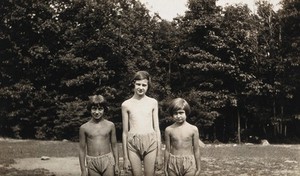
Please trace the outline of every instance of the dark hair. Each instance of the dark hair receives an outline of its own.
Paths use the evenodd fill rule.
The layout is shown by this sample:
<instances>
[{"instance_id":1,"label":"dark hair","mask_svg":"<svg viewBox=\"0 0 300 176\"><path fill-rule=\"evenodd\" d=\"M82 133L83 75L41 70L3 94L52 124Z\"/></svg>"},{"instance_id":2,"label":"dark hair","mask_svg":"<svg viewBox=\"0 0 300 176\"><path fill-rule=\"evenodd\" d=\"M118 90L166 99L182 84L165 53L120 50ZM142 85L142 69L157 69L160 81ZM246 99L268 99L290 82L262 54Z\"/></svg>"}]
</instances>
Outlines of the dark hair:
<instances>
[{"instance_id":1,"label":"dark hair","mask_svg":"<svg viewBox=\"0 0 300 176\"><path fill-rule=\"evenodd\" d=\"M146 71L138 71L138 73L137 71L131 81L131 86L134 86L135 82L135 81L139 80L143 80L144 79L148 80L148 91L151 86L151 78L150 74Z\"/></svg>"},{"instance_id":2,"label":"dark hair","mask_svg":"<svg viewBox=\"0 0 300 176\"><path fill-rule=\"evenodd\" d=\"M107 103L105 99L102 95L92 95L94 96L89 96L89 101L87 107L88 110L91 111L91 108L94 106L98 106L103 107L106 112L108 110Z\"/></svg>"},{"instance_id":3,"label":"dark hair","mask_svg":"<svg viewBox=\"0 0 300 176\"><path fill-rule=\"evenodd\" d=\"M172 116L176 111L183 109L185 111L186 115L189 115L191 111L190 106L186 100L182 98L177 98L175 99L174 99L170 102L168 110L170 115Z\"/></svg>"}]
</instances>

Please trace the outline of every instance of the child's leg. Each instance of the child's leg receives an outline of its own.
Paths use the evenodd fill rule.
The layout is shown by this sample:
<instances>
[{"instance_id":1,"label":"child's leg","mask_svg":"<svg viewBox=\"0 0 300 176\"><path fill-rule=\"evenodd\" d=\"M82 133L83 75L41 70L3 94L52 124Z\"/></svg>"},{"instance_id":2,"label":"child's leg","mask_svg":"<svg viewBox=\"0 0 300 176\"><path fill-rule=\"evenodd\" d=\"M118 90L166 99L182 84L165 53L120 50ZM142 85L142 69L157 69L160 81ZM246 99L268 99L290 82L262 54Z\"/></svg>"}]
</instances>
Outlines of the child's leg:
<instances>
[{"instance_id":1,"label":"child's leg","mask_svg":"<svg viewBox=\"0 0 300 176\"><path fill-rule=\"evenodd\" d=\"M109 165L106 169L104 173L103 172L102 176L114 176L115 175L114 172L114 165Z\"/></svg>"},{"instance_id":2,"label":"child's leg","mask_svg":"<svg viewBox=\"0 0 300 176\"><path fill-rule=\"evenodd\" d=\"M157 149L154 150L146 155L144 158L144 172L145 176L151 176L155 175L155 164L157 152Z\"/></svg>"},{"instance_id":3,"label":"child's leg","mask_svg":"<svg viewBox=\"0 0 300 176\"><path fill-rule=\"evenodd\" d=\"M188 176L194 176L196 172L196 166L193 164L189 164L191 165L190 168L187 169L185 175Z\"/></svg>"},{"instance_id":4,"label":"child's leg","mask_svg":"<svg viewBox=\"0 0 300 176\"><path fill-rule=\"evenodd\" d=\"M191 170L184 175L188 176L194 176L196 172L196 170Z\"/></svg>"},{"instance_id":5,"label":"child's leg","mask_svg":"<svg viewBox=\"0 0 300 176\"><path fill-rule=\"evenodd\" d=\"M140 157L137 153L130 150L128 150L128 156L131 164L131 168L132 170L133 176L140 176L144 175L142 173L142 162Z\"/></svg>"},{"instance_id":6,"label":"child's leg","mask_svg":"<svg viewBox=\"0 0 300 176\"><path fill-rule=\"evenodd\" d=\"M88 175L91 176L101 176L101 174L91 169L88 169Z\"/></svg>"},{"instance_id":7,"label":"child's leg","mask_svg":"<svg viewBox=\"0 0 300 176\"><path fill-rule=\"evenodd\" d=\"M168 170L168 176L179 176L177 174L169 169Z\"/></svg>"}]
</instances>

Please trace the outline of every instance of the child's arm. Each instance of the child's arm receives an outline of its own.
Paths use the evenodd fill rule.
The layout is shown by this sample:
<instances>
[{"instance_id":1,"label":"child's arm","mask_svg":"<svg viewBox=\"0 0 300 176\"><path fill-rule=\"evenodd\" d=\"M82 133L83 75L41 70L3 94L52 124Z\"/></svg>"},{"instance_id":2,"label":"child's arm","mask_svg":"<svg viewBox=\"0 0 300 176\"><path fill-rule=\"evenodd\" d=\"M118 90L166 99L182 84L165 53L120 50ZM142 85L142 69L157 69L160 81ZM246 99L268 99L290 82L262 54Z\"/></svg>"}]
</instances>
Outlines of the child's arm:
<instances>
[{"instance_id":1,"label":"child's arm","mask_svg":"<svg viewBox=\"0 0 300 176\"><path fill-rule=\"evenodd\" d=\"M122 122L123 128L122 137L123 153L123 163L124 169L127 173L128 172L130 165L128 157L127 144L128 140L127 142L128 134L128 114L126 106L123 103L122 105Z\"/></svg>"},{"instance_id":2,"label":"child's arm","mask_svg":"<svg viewBox=\"0 0 300 176\"><path fill-rule=\"evenodd\" d=\"M201 160L199 143L199 134L198 129L195 125L195 128L193 138L193 145L194 155L196 163L196 167L197 169L195 175L196 176L198 176L200 174L201 168L201 163L200 165Z\"/></svg>"},{"instance_id":3,"label":"child's arm","mask_svg":"<svg viewBox=\"0 0 300 176\"><path fill-rule=\"evenodd\" d=\"M114 157L115 161L115 174L118 175L119 173L119 161L118 148L116 136L116 131L114 123L113 125L112 123L111 139L111 143Z\"/></svg>"},{"instance_id":4,"label":"child's arm","mask_svg":"<svg viewBox=\"0 0 300 176\"><path fill-rule=\"evenodd\" d=\"M79 132L79 158L81 173L82 176L86 176L87 174L86 165L85 167L86 151L86 137L84 128L81 125Z\"/></svg>"},{"instance_id":5,"label":"child's arm","mask_svg":"<svg viewBox=\"0 0 300 176\"><path fill-rule=\"evenodd\" d=\"M161 169L163 164L162 165L161 150L161 135L159 126L158 109L158 103L155 99L155 103L153 111L153 118L154 130L156 131L157 137L157 155L156 159L157 163L157 168L160 170Z\"/></svg>"},{"instance_id":6,"label":"child's arm","mask_svg":"<svg viewBox=\"0 0 300 176\"><path fill-rule=\"evenodd\" d=\"M170 152L170 134L168 128L166 128L165 133L165 144L166 146L164 154L164 171L166 176L168 176L168 164Z\"/></svg>"}]
</instances>

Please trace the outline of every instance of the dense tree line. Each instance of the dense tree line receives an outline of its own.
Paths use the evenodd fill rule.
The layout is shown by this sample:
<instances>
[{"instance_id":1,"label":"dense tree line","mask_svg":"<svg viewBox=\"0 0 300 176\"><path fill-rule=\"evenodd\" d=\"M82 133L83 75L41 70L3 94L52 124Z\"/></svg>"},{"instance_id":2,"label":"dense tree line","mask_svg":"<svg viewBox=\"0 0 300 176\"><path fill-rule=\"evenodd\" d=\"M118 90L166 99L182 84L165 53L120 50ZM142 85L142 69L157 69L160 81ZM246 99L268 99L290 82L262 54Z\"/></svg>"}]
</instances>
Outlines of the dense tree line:
<instances>
[{"instance_id":1,"label":"dense tree line","mask_svg":"<svg viewBox=\"0 0 300 176\"><path fill-rule=\"evenodd\" d=\"M0 4L0 35L0 55L1 59L0 70L0 135L18 138L65 139L77 140L79 126L90 118L86 108L88 95L101 94L107 98L110 107L107 117L117 125L117 130L121 132L121 119L120 104L132 94L129 84L132 74L139 70L147 70L153 77L153 84L149 93L160 102L160 123L162 131L172 122L165 111L169 100L176 97L184 97L191 105L193 110L189 121L199 127L201 140L228 142L254 141L250 137L264 138L275 141L300 138L299 122L300 88L299 66L300 24L300 2L291 0L282 0L282 9L276 12L267 1L257 1L257 13L252 13L246 5L234 5L223 8L216 6L215 0L189 0L185 15L174 18L172 22L162 20L158 14L151 16L145 6L136 0L91 1L53 0L2 0Z\"/></svg>"}]
</instances>

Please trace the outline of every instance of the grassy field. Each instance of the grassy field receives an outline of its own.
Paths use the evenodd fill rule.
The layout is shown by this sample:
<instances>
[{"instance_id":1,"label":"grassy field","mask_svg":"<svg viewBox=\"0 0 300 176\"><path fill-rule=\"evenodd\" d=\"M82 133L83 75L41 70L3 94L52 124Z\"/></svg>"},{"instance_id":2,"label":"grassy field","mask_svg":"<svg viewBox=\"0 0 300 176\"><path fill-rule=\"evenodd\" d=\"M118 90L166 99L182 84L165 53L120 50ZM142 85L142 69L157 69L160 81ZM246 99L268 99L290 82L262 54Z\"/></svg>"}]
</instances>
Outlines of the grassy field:
<instances>
[{"instance_id":1,"label":"grassy field","mask_svg":"<svg viewBox=\"0 0 300 176\"><path fill-rule=\"evenodd\" d=\"M201 152L202 176L217 176L221 175L232 176L240 175L247 176L258 176L256 175L267 176L300 176L300 145L271 145L267 146L257 145L207 145L203 148L201 148ZM65 158L78 156L78 143L69 142L49 141L17 140L0 140L0 175L7 176L42 176L47 175L45 176L56 175L52 172L42 168L39 169L29 170L16 169L11 167L17 158L39 158L42 156L56 157ZM121 147L120 143L120 154L122 157Z\"/></svg>"}]
</instances>

